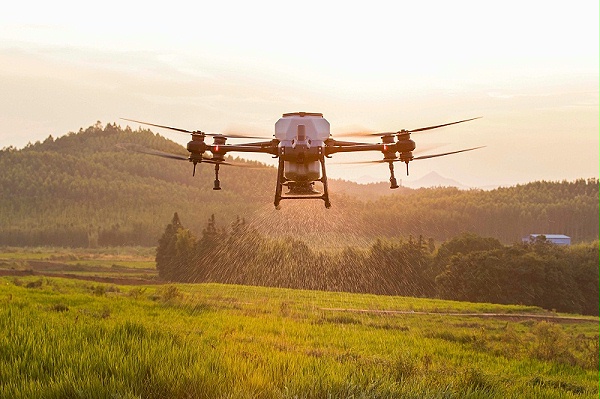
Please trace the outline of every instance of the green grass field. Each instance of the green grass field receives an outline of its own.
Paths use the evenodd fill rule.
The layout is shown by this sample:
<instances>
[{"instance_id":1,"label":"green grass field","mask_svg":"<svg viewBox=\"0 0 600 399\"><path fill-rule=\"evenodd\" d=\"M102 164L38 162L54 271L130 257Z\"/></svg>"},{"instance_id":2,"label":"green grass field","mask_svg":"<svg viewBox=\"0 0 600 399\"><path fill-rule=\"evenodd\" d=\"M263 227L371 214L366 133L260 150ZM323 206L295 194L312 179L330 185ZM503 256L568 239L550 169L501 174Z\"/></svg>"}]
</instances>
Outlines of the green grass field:
<instances>
[{"instance_id":1,"label":"green grass field","mask_svg":"<svg viewBox=\"0 0 600 399\"><path fill-rule=\"evenodd\" d=\"M554 316L539 308L465 303L423 299L206 284L143 286L120 286L70 279L34 276L0 278L0 398L456 398L598 398L598 318L584 317L577 320L542 319L514 316L523 313L541 316ZM479 317L472 314L500 313L502 317Z\"/></svg>"}]
</instances>

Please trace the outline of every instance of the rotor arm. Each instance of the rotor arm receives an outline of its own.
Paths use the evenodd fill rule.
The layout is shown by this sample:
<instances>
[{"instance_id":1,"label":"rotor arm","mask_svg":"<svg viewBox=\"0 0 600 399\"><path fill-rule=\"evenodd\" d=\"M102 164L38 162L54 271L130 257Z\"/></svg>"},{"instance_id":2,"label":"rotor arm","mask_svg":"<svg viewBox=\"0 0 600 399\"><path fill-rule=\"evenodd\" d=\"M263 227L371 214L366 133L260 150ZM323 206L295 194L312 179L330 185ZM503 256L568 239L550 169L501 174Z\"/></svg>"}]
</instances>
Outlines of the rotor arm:
<instances>
[{"instance_id":1,"label":"rotor arm","mask_svg":"<svg viewBox=\"0 0 600 399\"><path fill-rule=\"evenodd\" d=\"M356 142L350 141L344 141L338 140L331 138L330 138L325 141L325 145L334 147L337 146L347 146L366 145L372 145L373 143Z\"/></svg>"},{"instance_id":2,"label":"rotor arm","mask_svg":"<svg viewBox=\"0 0 600 399\"><path fill-rule=\"evenodd\" d=\"M356 152L373 151L386 152L395 150L394 144L355 144L357 145L339 146L325 146L325 154L328 155L344 152Z\"/></svg>"},{"instance_id":3,"label":"rotor arm","mask_svg":"<svg viewBox=\"0 0 600 399\"><path fill-rule=\"evenodd\" d=\"M265 147L276 146L279 144L279 140L275 139L271 139L273 140L256 142L249 143L245 143L241 144L242 146L247 147L251 146L254 147Z\"/></svg>"},{"instance_id":4,"label":"rotor arm","mask_svg":"<svg viewBox=\"0 0 600 399\"><path fill-rule=\"evenodd\" d=\"M277 145L270 142L263 143L252 143L252 145L213 145L209 147L209 151L213 153L219 153L223 154L229 152L235 152L258 153L265 153L273 155L278 155L278 149Z\"/></svg>"}]
</instances>

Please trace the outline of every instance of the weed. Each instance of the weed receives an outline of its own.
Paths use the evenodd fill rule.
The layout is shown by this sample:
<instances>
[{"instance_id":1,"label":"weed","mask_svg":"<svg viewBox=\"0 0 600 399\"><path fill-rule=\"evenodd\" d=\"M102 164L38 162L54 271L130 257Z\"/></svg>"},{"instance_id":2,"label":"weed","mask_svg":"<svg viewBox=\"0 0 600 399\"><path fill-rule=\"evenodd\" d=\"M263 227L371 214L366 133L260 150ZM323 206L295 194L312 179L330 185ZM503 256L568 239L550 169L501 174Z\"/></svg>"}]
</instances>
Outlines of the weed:
<instances>
[{"instance_id":1,"label":"weed","mask_svg":"<svg viewBox=\"0 0 600 399\"><path fill-rule=\"evenodd\" d=\"M286 301L282 301L280 304L280 313L282 317L288 317L290 314L290 303Z\"/></svg>"},{"instance_id":2,"label":"weed","mask_svg":"<svg viewBox=\"0 0 600 399\"><path fill-rule=\"evenodd\" d=\"M522 336L518 333L512 324L507 324L505 329L499 337L499 340L502 345L498 352L504 356L511 358L515 357L520 353L524 343Z\"/></svg>"},{"instance_id":3,"label":"weed","mask_svg":"<svg viewBox=\"0 0 600 399\"><path fill-rule=\"evenodd\" d=\"M597 336L592 339L581 338L580 341L583 348L583 359L582 363L583 367L594 370L599 370L600 366L599 356L600 352L599 337Z\"/></svg>"},{"instance_id":4,"label":"weed","mask_svg":"<svg viewBox=\"0 0 600 399\"><path fill-rule=\"evenodd\" d=\"M182 294L176 286L172 285L167 285L158 289L151 297L152 300L159 300L163 302L169 302L173 301L182 297Z\"/></svg>"},{"instance_id":5,"label":"weed","mask_svg":"<svg viewBox=\"0 0 600 399\"><path fill-rule=\"evenodd\" d=\"M326 321L330 323L337 324L350 324L355 325L362 324L361 320L359 320L353 317L344 315L337 315L339 316L330 317L326 318Z\"/></svg>"},{"instance_id":6,"label":"weed","mask_svg":"<svg viewBox=\"0 0 600 399\"><path fill-rule=\"evenodd\" d=\"M50 310L57 312L65 312L69 310L69 307L66 305L62 303L58 303L53 305L50 307Z\"/></svg>"},{"instance_id":7,"label":"weed","mask_svg":"<svg viewBox=\"0 0 600 399\"><path fill-rule=\"evenodd\" d=\"M564 381L559 380L547 379L543 378L539 376L535 376L529 383L534 386L548 387L559 390L571 392L577 394L581 394L585 392L585 388L579 385Z\"/></svg>"},{"instance_id":8,"label":"weed","mask_svg":"<svg viewBox=\"0 0 600 399\"><path fill-rule=\"evenodd\" d=\"M401 382L409 378L418 373L419 369L418 363L414 356L404 353L397 358L393 364L393 375L397 381Z\"/></svg>"},{"instance_id":9,"label":"weed","mask_svg":"<svg viewBox=\"0 0 600 399\"><path fill-rule=\"evenodd\" d=\"M127 295L135 299L139 299L143 296L147 289L148 288L142 287L136 287L128 291Z\"/></svg>"},{"instance_id":10,"label":"weed","mask_svg":"<svg viewBox=\"0 0 600 399\"><path fill-rule=\"evenodd\" d=\"M394 324L392 323L387 322L383 323L369 323L368 326L373 328L387 330L394 330L401 331L405 332L410 330L411 329L407 326Z\"/></svg>"},{"instance_id":11,"label":"weed","mask_svg":"<svg viewBox=\"0 0 600 399\"><path fill-rule=\"evenodd\" d=\"M491 393L495 388L496 384L494 380L489 376L484 373L479 369L471 367L469 367L460 374L460 385L463 391L469 392L480 391Z\"/></svg>"},{"instance_id":12,"label":"weed","mask_svg":"<svg viewBox=\"0 0 600 399\"><path fill-rule=\"evenodd\" d=\"M28 288L40 288L42 287L44 283L43 279L37 279L39 280L32 281L26 284L25 287Z\"/></svg>"},{"instance_id":13,"label":"weed","mask_svg":"<svg viewBox=\"0 0 600 399\"><path fill-rule=\"evenodd\" d=\"M569 346L569 337L558 325L544 321L537 324L532 331L535 337L535 343L531 350L531 356L541 360L552 361L565 364L574 365L576 362L575 356L571 352Z\"/></svg>"},{"instance_id":14,"label":"weed","mask_svg":"<svg viewBox=\"0 0 600 399\"><path fill-rule=\"evenodd\" d=\"M99 315L99 316L101 319L105 319L109 318L111 314L111 310L110 307L106 306L104 306L102 310Z\"/></svg>"},{"instance_id":15,"label":"weed","mask_svg":"<svg viewBox=\"0 0 600 399\"><path fill-rule=\"evenodd\" d=\"M106 287L102 285L94 285L96 286L91 286L91 289L95 296L104 296L106 293Z\"/></svg>"},{"instance_id":16,"label":"weed","mask_svg":"<svg viewBox=\"0 0 600 399\"><path fill-rule=\"evenodd\" d=\"M172 285L168 285L170 286L167 286L162 289L161 296L163 301L169 301L177 299L181 297L182 295L177 287Z\"/></svg>"},{"instance_id":17,"label":"weed","mask_svg":"<svg viewBox=\"0 0 600 399\"><path fill-rule=\"evenodd\" d=\"M488 337L486 331L484 327L480 327L477 333L473 334L471 338L471 342L474 349L481 351L483 351L488 350L489 346Z\"/></svg>"},{"instance_id":18,"label":"weed","mask_svg":"<svg viewBox=\"0 0 600 399\"><path fill-rule=\"evenodd\" d=\"M105 292L108 293L117 294L121 292L121 289L117 286L113 285L109 285L111 286L105 287Z\"/></svg>"},{"instance_id":19,"label":"weed","mask_svg":"<svg viewBox=\"0 0 600 399\"><path fill-rule=\"evenodd\" d=\"M451 342L455 342L463 344L469 343L473 341L473 335L462 333L457 333L452 331L444 330L440 330L442 331L427 332L424 337L431 338L436 338Z\"/></svg>"}]
</instances>

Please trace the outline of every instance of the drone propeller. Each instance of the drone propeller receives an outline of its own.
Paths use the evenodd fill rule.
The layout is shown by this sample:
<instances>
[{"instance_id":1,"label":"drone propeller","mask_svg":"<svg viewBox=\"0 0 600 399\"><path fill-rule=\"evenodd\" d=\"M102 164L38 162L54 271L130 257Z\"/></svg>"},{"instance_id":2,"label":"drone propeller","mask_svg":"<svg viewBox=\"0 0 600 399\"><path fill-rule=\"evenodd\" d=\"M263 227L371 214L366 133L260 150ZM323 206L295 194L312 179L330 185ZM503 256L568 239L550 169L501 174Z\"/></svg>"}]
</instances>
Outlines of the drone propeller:
<instances>
[{"instance_id":1,"label":"drone propeller","mask_svg":"<svg viewBox=\"0 0 600 399\"><path fill-rule=\"evenodd\" d=\"M138 144L130 143L120 143L116 145L119 148L134 152L170 159L178 160L183 161L190 161L189 157L182 155L165 152L153 149L149 149L142 146ZM216 160L212 158L204 158L198 163L206 163L223 165L239 167L258 168L254 165L249 164L249 165L237 163L232 163L225 161L220 160Z\"/></svg>"},{"instance_id":2,"label":"drone propeller","mask_svg":"<svg viewBox=\"0 0 600 399\"><path fill-rule=\"evenodd\" d=\"M486 147L484 146L480 146L478 147L470 148L461 150L443 153L437 154L428 155L420 156L412 158L412 160L417 160L426 159L443 156L464 152L470 151ZM365 161L359 161L343 162L339 164L374 164L394 162L406 162L398 158L394 158L392 159L385 159Z\"/></svg>"},{"instance_id":3,"label":"drone propeller","mask_svg":"<svg viewBox=\"0 0 600 399\"><path fill-rule=\"evenodd\" d=\"M132 143L119 143L115 145L118 148L133 152L141 153L171 159L188 161L189 159L187 156L165 152L153 149L150 149L138 144Z\"/></svg>"},{"instance_id":4,"label":"drone propeller","mask_svg":"<svg viewBox=\"0 0 600 399\"><path fill-rule=\"evenodd\" d=\"M457 124L474 120L481 118L482 117L474 117L476 118L472 118L464 120L448 123L445 124L432 126L420 128L406 131L406 132L411 133L429 130L447 126Z\"/></svg>"},{"instance_id":5,"label":"drone propeller","mask_svg":"<svg viewBox=\"0 0 600 399\"><path fill-rule=\"evenodd\" d=\"M349 141L342 141L334 139L330 137L331 138L329 138L325 140L325 144L329 146L344 146L348 147L353 146L368 145L372 145L376 143L353 142Z\"/></svg>"},{"instance_id":6,"label":"drone propeller","mask_svg":"<svg viewBox=\"0 0 600 399\"><path fill-rule=\"evenodd\" d=\"M131 119L125 118L119 118L121 119L133 122L147 125L166 129L184 133L192 134L197 133L202 133L200 132L194 132L179 128L162 125L139 121Z\"/></svg>"},{"instance_id":7,"label":"drone propeller","mask_svg":"<svg viewBox=\"0 0 600 399\"><path fill-rule=\"evenodd\" d=\"M258 139L262 139L265 137L246 135L232 133L230 134L211 133L207 133L200 131L191 131L184 129L169 126L150 123L131 119L125 118L121 118L121 119L137 123L156 127L175 131L177 132L190 134L195 135L211 136L216 137L235 138Z\"/></svg>"},{"instance_id":8,"label":"drone propeller","mask_svg":"<svg viewBox=\"0 0 600 399\"><path fill-rule=\"evenodd\" d=\"M443 127L475 120L482 117L475 117L477 118L473 118L444 124L425 127L409 130L404 129L396 132L356 132L343 135L344 136L352 136L360 137L379 136L381 137L386 136L393 136L402 133L412 133L425 131Z\"/></svg>"},{"instance_id":9,"label":"drone propeller","mask_svg":"<svg viewBox=\"0 0 600 399\"><path fill-rule=\"evenodd\" d=\"M424 152L431 151L442 146L444 146L448 144L449 143L430 143L428 144L419 146L419 150L420 152ZM332 164L362 164L377 163L388 162L388 160L376 160L374 161L358 161L336 162L332 162ZM362 144L364 143L359 143Z\"/></svg>"},{"instance_id":10,"label":"drone propeller","mask_svg":"<svg viewBox=\"0 0 600 399\"><path fill-rule=\"evenodd\" d=\"M477 147L455 151L444 153L429 155L414 157L413 160L427 159L437 157L454 154L464 152L470 151L486 147L484 146L480 146L478 147Z\"/></svg>"}]
</instances>

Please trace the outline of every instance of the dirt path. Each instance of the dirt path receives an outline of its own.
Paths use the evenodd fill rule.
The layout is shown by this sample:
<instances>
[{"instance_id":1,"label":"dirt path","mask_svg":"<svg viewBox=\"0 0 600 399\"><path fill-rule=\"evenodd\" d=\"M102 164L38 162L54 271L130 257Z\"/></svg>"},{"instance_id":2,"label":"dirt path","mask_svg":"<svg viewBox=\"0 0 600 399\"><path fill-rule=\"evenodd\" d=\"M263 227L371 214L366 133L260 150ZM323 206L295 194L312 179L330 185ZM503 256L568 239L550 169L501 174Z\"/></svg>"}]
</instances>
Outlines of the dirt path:
<instances>
[{"instance_id":1,"label":"dirt path","mask_svg":"<svg viewBox=\"0 0 600 399\"><path fill-rule=\"evenodd\" d=\"M368 313L375 314L404 315L430 315L452 316L467 317L494 318L502 320L513 321L533 320L546 321L558 323L592 323L599 324L600 319L592 316L561 316L549 314L525 314L491 313L471 313L449 312L435 312L413 311L391 310L363 309L335 308L320 308L320 310L336 312Z\"/></svg>"}]
</instances>

